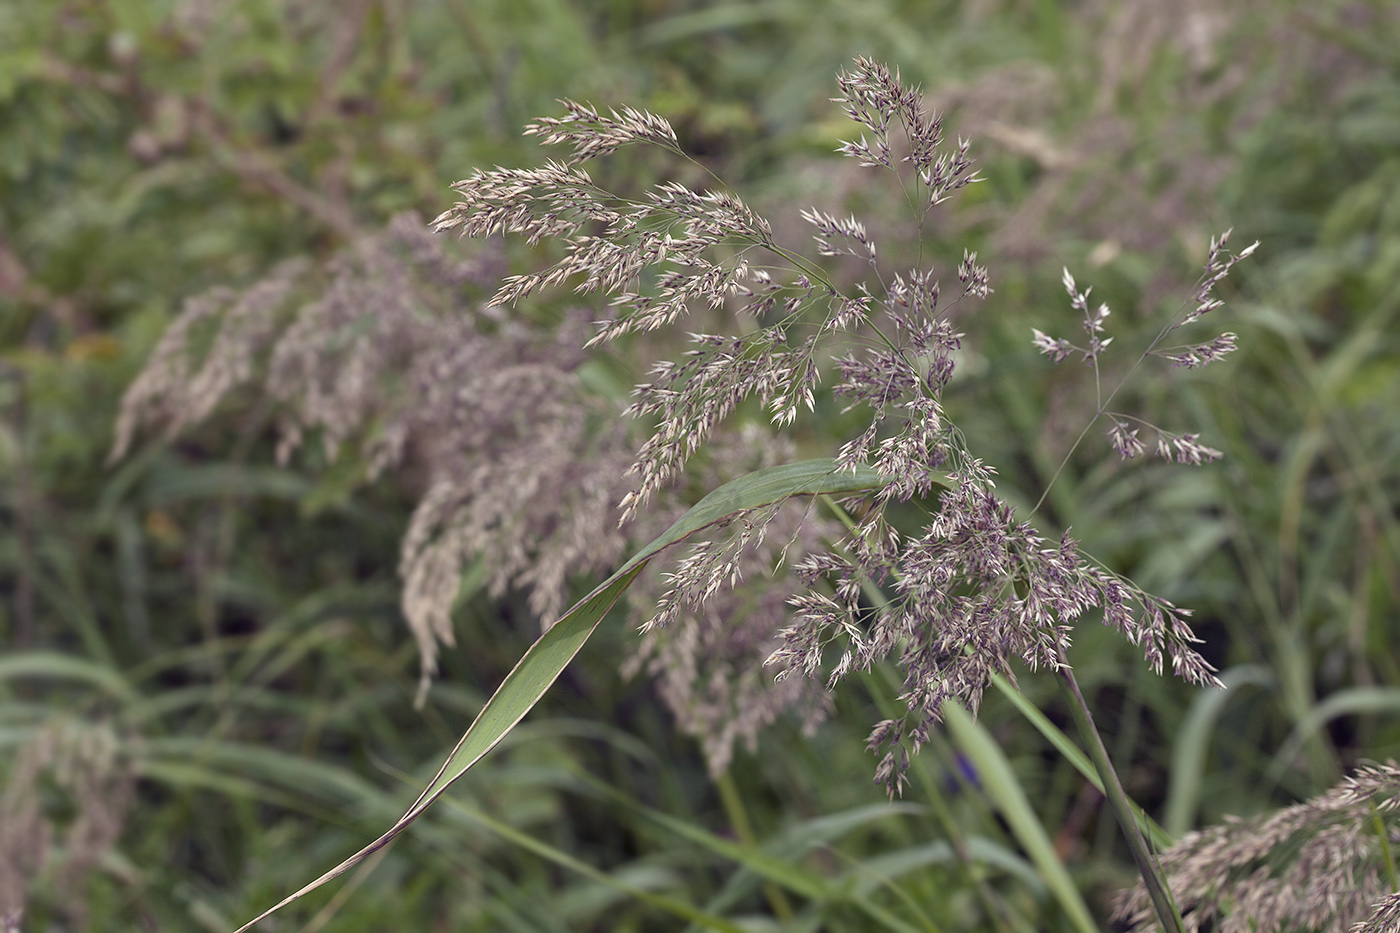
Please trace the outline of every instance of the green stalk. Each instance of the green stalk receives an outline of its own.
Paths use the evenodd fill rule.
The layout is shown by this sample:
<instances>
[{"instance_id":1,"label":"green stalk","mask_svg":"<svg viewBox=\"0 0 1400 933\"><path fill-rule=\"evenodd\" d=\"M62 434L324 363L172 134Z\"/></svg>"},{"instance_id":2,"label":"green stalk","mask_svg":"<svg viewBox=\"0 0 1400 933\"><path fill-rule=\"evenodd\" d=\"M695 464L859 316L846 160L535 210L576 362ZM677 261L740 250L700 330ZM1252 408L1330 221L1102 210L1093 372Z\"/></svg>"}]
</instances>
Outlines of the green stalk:
<instances>
[{"instance_id":1,"label":"green stalk","mask_svg":"<svg viewBox=\"0 0 1400 933\"><path fill-rule=\"evenodd\" d=\"M1059 657L1061 682L1069 699L1071 712L1102 782L1104 792L1125 837L1162 929L1171 933L1185 933L1184 923L1172 897L1159 863L1147 843L1134 817L1132 807L1109 757L1100 734L1094 724L1092 715L1065 655L1062 651Z\"/></svg>"}]
</instances>

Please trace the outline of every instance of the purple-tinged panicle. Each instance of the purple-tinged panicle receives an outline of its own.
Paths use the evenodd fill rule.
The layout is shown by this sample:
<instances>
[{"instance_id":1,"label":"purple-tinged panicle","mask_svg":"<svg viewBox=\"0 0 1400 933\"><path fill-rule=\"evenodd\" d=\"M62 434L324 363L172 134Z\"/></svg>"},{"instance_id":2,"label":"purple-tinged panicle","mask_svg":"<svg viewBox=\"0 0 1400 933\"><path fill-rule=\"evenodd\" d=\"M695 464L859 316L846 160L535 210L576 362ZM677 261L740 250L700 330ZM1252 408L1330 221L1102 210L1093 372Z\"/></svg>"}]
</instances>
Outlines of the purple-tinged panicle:
<instances>
[{"instance_id":1,"label":"purple-tinged panicle","mask_svg":"<svg viewBox=\"0 0 1400 933\"><path fill-rule=\"evenodd\" d=\"M1226 332L1211 340L1200 344L1159 350L1155 354L1172 363L1174 367L1197 368L1217 361L1236 349L1237 334Z\"/></svg>"},{"instance_id":2,"label":"purple-tinged panicle","mask_svg":"<svg viewBox=\"0 0 1400 933\"><path fill-rule=\"evenodd\" d=\"M1257 240L1236 255L1225 248L1233 230L1226 230L1220 237L1211 239L1204 273L1197 283L1193 308L1174 326L1179 327L1192 323L1204 315L1222 306L1223 302L1215 298L1213 293L1215 286L1225 279L1234 265L1252 255L1260 244Z\"/></svg>"},{"instance_id":3,"label":"purple-tinged panicle","mask_svg":"<svg viewBox=\"0 0 1400 933\"><path fill-rule=\"evenodd\" d=\"M640 143L650 143L678 153L680 149L676 134L668 121L656 115L630 107L624 107L621 112L611 110L603 116L595 107L565 99L561 101L568 113L563 118L541 118L526 127L524 134L539 136L542 143L551 145L567 143L573 146L574 152L570 162L577 163L616 151L624 146Z\"/></svg>"},{"instance_id":4,"label":"purple-tinged panicle","mask_svg":"<svg viewBox=\"0 0 1400 933\"><path fill-rule=\"evenodd\" d=\"M1126 423L1118 419L1114 419L1110 432L1111 443L1114 450L1124 459L1132 459L1144 453L1146 448L1142 441L1138 437L1139 429L1130 429Z\"/></svg>"},{"instance_id":5,"label":"purple-tinged panicle","mask_svg":"<svg viewBox=\"0 0 1400 933\"><path fill-rule=\"evenodd\" d=\"M1052 361L1057 363L1062 361L1078 349L1068 340L1053 338L1038 329L1033 328L1033 343L1039 352L1048 356Z\"/></svg>"}]
</instances>

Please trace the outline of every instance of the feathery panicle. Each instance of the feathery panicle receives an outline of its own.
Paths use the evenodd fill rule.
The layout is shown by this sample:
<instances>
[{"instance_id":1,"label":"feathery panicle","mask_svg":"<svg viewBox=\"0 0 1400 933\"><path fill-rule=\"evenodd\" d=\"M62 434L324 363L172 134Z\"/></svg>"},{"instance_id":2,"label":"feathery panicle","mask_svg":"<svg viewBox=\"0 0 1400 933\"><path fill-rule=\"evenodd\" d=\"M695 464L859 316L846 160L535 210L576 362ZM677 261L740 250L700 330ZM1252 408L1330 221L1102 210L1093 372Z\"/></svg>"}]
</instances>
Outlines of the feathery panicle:
<instances>
[{"instance_id":1,"label":"feathery panicle","mask_svg":"<svg viewBox=\"0 0 1400 933\"><path fill-rule=\"evenodd\" d=\"M1196 368L1218 361L1236 349L1237 334L1226 332L1213 339L1200 344L1162 349L1155 351L1157 355L1167 360L1177 367Z\"/></svg>"},{"instance_id":2,"label":"feathery panicle","mask_svg":"<svg viewBox=\"0 0 1400 933\"><path fill-rule=\"evenodd\" d=\"M1224 824L1187 835L1162 855L1161 861L1189 931L1208 930L1223 933L1281 933L1298 930L1394 931L1399 893L1392 890L1384 849L1400 844L1400 827L1394 815L1400 807L1400 766L1389 762L1364 767L1324 794L1282 810L1246 820L1228 819ZM1134 933L1158 928L1141 884L1120 897L1115 914Z\"/></svg>"},{"instance_id":3,"label":"feathery panicle","mask_svg":"<svg viewBox=\"0 0 1400 933\"><path fill-rule=\"evenodd\" d=\"M161 425L168 439L205 420L229 393L249 382L278 331L285 304L296 282L307 271L305 261L293 260L278 266L269 276L243 293L221 286L187 302L182 314L164 333L144 368L125 392L115 428L115 440L108 462L115 462L125 456L139 427Z\"/></svg>"},{"instance_id":4,"label":"feathery panicle","mask_svg":"<svg viewBox=\"0 0 1400 933\"><path fill-rule=\"evenodd\" d=\"M960 139L954 150L943 149L942 114L928 115L924 109L919 89L905 84L885 65L859 56L850 72L844 71L837 78L842 95L832 99L847 115L874 135L873 141L863 136L859 142L844 142L838 151L859 161L862 166L896 168L890 144L889 129L894 122L900 125L909 144L909 154L899 161L913 165L917 177L927 192L922 212L944 201L957 190L980 179L971 171L970 142Z\"/></svg>"},{"instance_id":5,"label":"feathery panicle","mask_svg":"<svg viewBox=\"0 0 1400 933\"><path fill-rule=\"evenodd\" d=\"M17 930L35 884L43 875L64 898L60 906L74 929L88 928L85 900L72 896L119 838L136 786L130 762L121 754L119 738L107 727L60 721L40 728L12 757L7 784L0 798L0 923ZM40 801L56 792L73 803L77 812L58 820Z\"/></svg>"},{"instance_id":6,"label":"feathery panicle","mask_svg":"<svg viewBox=\"0 0 1400 933\"><path fill-rule=\"evenodd\" d=\"M787 620L790 567L841 533L837 523L814 514L812 503L789 500L757 513L741 515L689 547L668 573L653 566L628 597L644 623L638 649L623 669L630 674L644 669L655 677L660 695L683 731L700 741L712 775L727 771L736 742L742 741L751 752L756 748L758 733L788 710L796 711L809 731L830 712L831 702L821 682L811 678L774 679L766 674L763 661L777 646L777 634ZM704 489L715 487L744 473L794 460L794 446L751 422L738 432L726 430L716 437L698 477ZM672 491L666 492L641 523L660 529L683 512L687 505Z\"/></svg>"},{"instance_id":7,"label":"feathery panicle","mask_svg":"<svg viewBox=\"0 0 1400 933\"><path fill-rule=\"evenodd\" d=\"M600 321L588 346L673 325L696 305L716 309L735 299L748 304L756 318L778 308L791 315L808 305L812 286L775 284L766 270L752 268L746 254L755 247L774 248L771 226L738 197L727 191L696 192L674 182L655 185L640 200L624 198L597 185L580 169L553 162L543 170L479 172L453 186L461 201L434 221L434 229L484 238L497 232L523 234L531 244L546 236L562 242L566 256L540 272L509 277L491 304L513 304L542 287L571 283L579 294L598 292L611 296L611 319ZM757 393L780 421L792 419L797 401L809 406L816 371L810 361L782 346L781 336L762 330L752 339L699 335L690 360L683 365L659 364L652 383L639 387L631 415L662 415L664 427L643 447L630 471L641 483L622 503L622 521L631 520L659 489L672 482L715 427L746 396ZM664 122L632 110L606 118L574 104L568 117L533 125L549 141L571 141L582 153L599 154L625 142L651 143L674 152L674 136ZM649 284L643 270L655 272Z\"/></svg>"},{"instance_id":8,"label":"feathery panicle","mask_svg":"<svg viewBox=\"0 0 1400 933\"><path fill-rule=\"evenodd\" d=\"M1164 327L1138 362L1152 356L1167 360L1174 367L1197 368L1219 361L1237 348L1237 335L1228 331L1201 343L1169 347L1160 346L1167 334L1197 320L1203 315L1224 304L1213 295L1214 289L1237 263L1252 254L1258 246L1257 242L1235 255L1224 248L1231 233L1227 230L1220 238L1211 240L1205 269L1196 284L1191 309ZM1124 459L1132 459L1146 452L1147 444L1137 436L1142 427L1148 428L1156 434L1155 454L1163 459L1181 464L1200 465L1222 458L1222 453L1199 442L1199 434L1175 434L1140 419L1105 408L1113 394L1104 400L1101 389L1098 415L1107 416L1111 422L1108 432L1111 447ZM1080 291L1071 273L1066 268L1061 277L1072 307L1084 316L1083 328L1089 339L1083 347L1033 328L1032 344L1056 364L1076 354L1085 365L1094 369L1097 387L1100 357L1114 339L1103 336L1110 311L1105 303L1091 312L1088 299L1091 288ZM1128 422L1136 422L1140 427L1132 427Z\"/></svg>"},{"instance_id":9,"label":"feathery panicle","mask_svg":"<svg viewBox=\"0 0 1400 933\"><path fill-rule=\"evenodd\" d=\"M1216 684L1211 668L1196 651L1186 612L1081 559L1071 537L1050 543L995 495L990 469L974 460L945 475L950 487L921 536L903 536L894 531L877 511L864 519L845 543L844 553L821 554L797 566L813 590L794 599L794 620L783 632L783 645L768 661L782 670L813 674L823 666L822 648L832 643L845 644L832 678L894 658L905 675L903 699L910 712L904 721L885 721L871 734L870 747L885 749L879 769L893 793L908 753L922 745L946 701L955 700L975 712L993 673L1015 679L1013 659L1035 669L1057 670L1070 642L1072 624L1089 609L1100 609L1105 622L1141 648L1150 666L1159 674L1168 660L1174 674L1194 684ZM865 586L891 581L894 596L876 610L865 605Z\"/></svg>"},{"instance_id":10,"label":"feathery panicle","mask_svg":"<svg viewBox=\"0 0 1400 933\"><path fill-rule=\"evenodd\" d=\"M1233 230L1227 230L1218 238L1212 238L1209 245L1206 267L1202 276L1196 283L1196 290L1193 297L1194 303L1178 323L1173 325L1173 329L1185 326L1194 322L1204 315L1222 306L1223 302L1214 295L1215 286L1225 279L1234 266L1254 253L1259 245L1258 240L1236 254L1225 247Z\"/></svg>"},{"instance_id":11,"label":"feathery panicle","mask_svg":"<svg viewBox=\"0 0 1400 933\"><path fill-rule=\"evenodd\" d=\"M838 218L814 209L800 211L801 217L818 230L813 239L818 243L818 254L822 256L850 255L864 260L874 267L876 260L876 245L869 237L865 228L853 215L846 218ZM846 241L842 246L833 244L837 240Z\"/></svg>"},{"instance_id":12,"label":"feathery panicle","mask_svg":"<svg viewBox=\"0 0 1400 933\"><path fill-rule=\"evenodd\" d=\"M623 476L631 451L616 411L585 392L575 371L582 359L580 327L568 326L552 335L488 309L460 310L463 291L497 277L493 261L453 256L416 216L403 216L381 234L354 245L331 260L322 274L305 263L285 267L240 297L223 289L189 303L124 399L116 454L126 450L135 429L160 426L172 435L205 419L225 396L262 375L262 390L275 405L281 431L277 457L285 462L308 437L318 437L331 459L351 451L365 461L367 478L397 468L421 484L420 497L401 547L402 607L423 661L420 699L436 669L438 644L453 642L450 613L466 563L481 559L488 589L497 596L512 586L528 590L530 607L546 626L561 611L570 575L602 571L615 561L626 546L614 505L631 485ZM199 327L215 329L210 350L201 355L190 334Z\"/></svg>"},{"instance_id":13,"label":"feathery panicle","mask_svg":"<svg viewBox=\"0 0 1400 933\"><path fill-rule=\"evenodd\" d=\"M675 132L667 120L653 114L630 107L624 107L621 113L613 109L605 116L592 106L565 99L560 102L568 112L563 118L540 118L526 127L524 134L539 136L542 143L552 145L568 142L575 150L570 162L576 163L607 154L634 143L652 143L680 155L680 148Z\"/></svg>"},{"instance_id":14,"label":"feathery panicle","mask_svg":"<svg viewBox=\"0 0 1400 933\"><path fill-rule=\"evenodd\" d=\"M1372 912L1370 916L1353 924L1349 933L1393 933L1400 928L1400 891L1385 895L1372 905Z\"/></svg>"},{"instance_id":15,"label":"feathery panicle","mask_svg":"<svg viewBox=\"0 0 1400 933\"><path fill-rule=\"evenodd\" d=\"M1013 658L1035 669L1060 665L1073 623L1091 608L1142 650L1149 664L1198 684L1216 683L1212 670L1196 651L1186 612L1081 558L1072 537L1049 543L996 495L993 469L974 458L942 411L940 393L951 377L960 339L938 307L938 282L926 270L892 277L883 301L865 307L864 317L881 336L862 352L839 358L836 394L872 409L871 426L843 446L837 459L844 465L871 464L887 478L872 507L836 551L811 556L797 567L809 583L809 592L793 597L794 617L769 662L781 672L814 675L825 667L824 649L843 646L831 669L833 679L894 656L903 672L908 717L880 723L870 736L871 749L885 749L876 776L897 791L908 754L923 742L946 700L956 700L975 710L993 672L1013 676ZM917 95L885 67L858 59L855 71L840 78L845 111L875 136L842 147L865 164L896 170L888 142L889 126L899 122L909 137L914 162L935 203L972 178L964 141L954 153L940 153L941 123L925 117ZM1086 348L1036 332L1038 346L1059 360L1077 352L1092 366L1112 342L1104 333L1108 308L1092 308L1067 271L1064 282L1073 306L1085 316ZM939 497L931 520L921 535L901 536L886 522L882 511L889 502L928 498L939 470L950 489ZM823 253L849 252L873 263L876 253L858 223L811 214ZM962 286L960 299L985 297L991 290L987 271L966 251L956 273ZM1218 455L1193 435L1159 435L1179 462L1199 463ZM1119 418L1115 446L1126 454L1145 451L1134 430ZM889 592L873 608L868 602L871 585ZM1223 261L1215 252L1207 276L1215 275Z\"/></svg>"}]
</instances>

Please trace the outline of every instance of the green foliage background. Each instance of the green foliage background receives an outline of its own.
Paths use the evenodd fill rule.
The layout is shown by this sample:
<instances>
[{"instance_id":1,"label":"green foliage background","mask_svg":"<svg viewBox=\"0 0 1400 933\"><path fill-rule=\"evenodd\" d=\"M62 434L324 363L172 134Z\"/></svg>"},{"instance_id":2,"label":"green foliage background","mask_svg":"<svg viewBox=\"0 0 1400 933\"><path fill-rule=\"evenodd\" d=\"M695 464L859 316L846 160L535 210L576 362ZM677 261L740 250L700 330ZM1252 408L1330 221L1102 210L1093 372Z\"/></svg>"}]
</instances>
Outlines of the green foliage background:
<instances>
[{"instance_id":1,"label":"green foliage background","mask_svg":"<svg viewBox=\"0 0 1400 933\"><path fill-rule=\"evenodd\" d=\"M931 236L936 247L980 249L998 292L974 319L953 412L1015 501L1034 502L1091 406L1078 373L1052 370L1030 350L1030 326L1066 333L1075 325L1057 278L1065 264L1114 308L1121 344L1141 346L1185 293L1209 235L1227 226L1264 246L1239 272L1226 310L1243 349L1202 376L1142 386L1134 404L1168 428L1196 430L1227 459L1201 471L1116 462L1091 443L1056 482L1048 517L1150 590L1196 609L1197 630L1232 691L1205 695L1152 675L1115 635L1086 625L1073 657L1131 794L1171 832L1273 808L1328 787L1356 760L1397 755L1400 675L1392 648L1400 599L1400 532L1396 512L1400 395L1400 29L1386 4L1251 2L1213 20L1191 5L1137 22L1115 3L687 2L683 0L159 3L0 2L0 523L0 775L36 734L105 735L135 779L117 843L72 883L63 866L83 863L62 832L102 796L52 777L41 804L58 837L31 893L31 929L230 929L360 846L395 818L537 632L520 599L468 596L427 709L412 710L417 657L398 612L395 562L412 492L305 456L286 470L272 466L272 414L252 398L175 443L150 442L118 465L106 462L119 397L184 299L216 284L247 285L289 256L321 258L405 208L431 216L451 203L447 183L477 167L539 160L517 129L561 97L646 107L672 120L685 147L774 216L816 203L890 218L880 242L900 250L892 203L829 154L845 127L828 105L834 73L858 53L889 61L949 110L949 130L971 134L988 181L954 202ZM1077 921L991 787L967 782L955 737L938 740L916 760L919 793L891 808L871 781L863 733L894 695L879 676L840 686L836 718L811 740L781 726L715 785L690 741L675 735L647 685L616 673L635 622L617 614L523 727L340 899L320 891L278 929L633 930L706 929L1075 929ZM1058 859L1102 925L1109 893L1133 879L1105 808L1076 772L1010 702L990 698L980 716ZM1027 675L1023 691L1055 723L1068 723L1052 688ZM983 888L954 859L949 819ZM1188 24L1214 36L1213 55L1187 42Z\"/></svg>"}]
</instances>

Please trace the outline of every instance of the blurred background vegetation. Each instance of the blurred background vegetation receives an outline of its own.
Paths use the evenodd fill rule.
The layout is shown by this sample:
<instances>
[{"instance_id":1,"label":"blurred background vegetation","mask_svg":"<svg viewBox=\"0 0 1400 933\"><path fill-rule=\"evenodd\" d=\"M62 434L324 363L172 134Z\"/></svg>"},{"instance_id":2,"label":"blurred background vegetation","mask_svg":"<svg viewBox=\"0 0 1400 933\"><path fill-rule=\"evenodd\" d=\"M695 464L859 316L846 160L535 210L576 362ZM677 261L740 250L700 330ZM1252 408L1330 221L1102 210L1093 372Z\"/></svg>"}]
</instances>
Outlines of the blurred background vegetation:
<instances>
[{"instance_id":1,"label":"blurred background vegetation","mask_svg":"<svg viewBox=\"0 0 1400 933\"><path fill-rule=\"evenodd\" d=\"M1224 463L1197 470L1115 461L1093 442L1077 453L1050 496L1047 519L1151 591L1193 608L1205 651L1232 690L1204 694L1148 673L1130 645L1091 624L1079 631L1073 658L1131 794L1172 832L1274 808L1325 789L1359 759L1397 756L1400 670L1394 651L1400 595L1400 17L1387 1L1306 3L821 0L235 0L2 0L0 37L0 645L0 894L27 904L24 930L229 930L365 843L398 814L538 631L522 595L464 591L441 679L415 712L418 656L398 609L397 549L416 493L409 478L365 480L363 464L329 463L310 448L285 468L274 466L274 412L252 395L171 442L148 439L118 464L107 463L119 398L184 300L215 285L248 286L290 256L321 262L406 209L431 217L452 203L447 184L478 166L535 164L544 156L518 129L565 98L644 107L669 118L689 150L798 238L797 209L858 210L893 256L912 246L896 201L830 152L847 127L829 105L835 73L859 53L897 66L972 144L987 180L954 200L929 234L942 262L979 249L997 293L958 325L970 335L950 410L1015 502L1033 504L1094 404L1080 372L1053 370L1030 348L1030 326L1068 335L1077 325L1058 281L1064 265L1114 309L1120 344L1142 347L1188 292L1210 236L1229 226L1262 248L1228 283L1219 326L1239 332L1241 351L1200 376L1141 382L1125 407L1225 451ZM918 792L887 806L862 740L890 693L879 676L838 687L835 717L810 739L783 723L715 783L693 741L675 732L647 682L617 673L636 621L619 613L512 738L364 875L305 899L268 930L1076 929L1071 899L1034 866L1008 812L947 741L917 757ZM980 717L1089 910L1106 927L1108 897L1134 877L1103 802L1012 704L990 696ZM1068 721L1050 684L1028 675L1022 689L1055 724Z\"/></svg>"}]
</instances>

